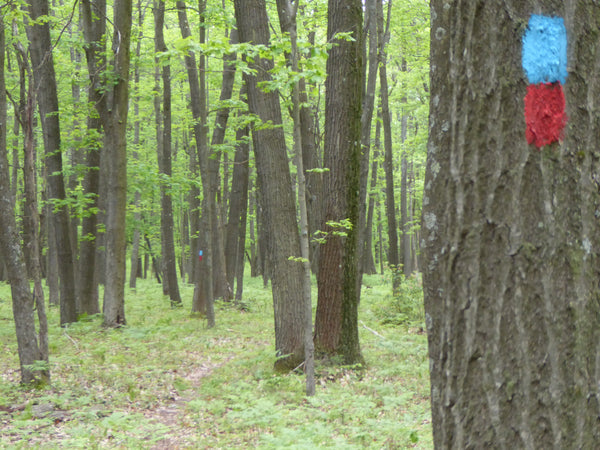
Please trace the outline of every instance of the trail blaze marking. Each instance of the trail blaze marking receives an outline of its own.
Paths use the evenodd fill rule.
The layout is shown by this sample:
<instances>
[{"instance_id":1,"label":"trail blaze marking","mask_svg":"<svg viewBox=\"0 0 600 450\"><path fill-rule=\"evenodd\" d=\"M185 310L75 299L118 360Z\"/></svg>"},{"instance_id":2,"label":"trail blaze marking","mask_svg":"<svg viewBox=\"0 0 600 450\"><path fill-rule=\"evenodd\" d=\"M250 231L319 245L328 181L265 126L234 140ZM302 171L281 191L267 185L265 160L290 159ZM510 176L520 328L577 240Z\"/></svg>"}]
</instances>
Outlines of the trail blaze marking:
<instances>
[{"instance_id":1,"label":"trail blaze marking","mask_svg":"<svg viewBox=\"0 0 600 450\"><path fill-rule=\"evenodd\" d=\"M530 84L525 99L526 139L529 144L535 144L537 148L562 140L567 120L565 109L565 99L562 86L565 82L567 77L567 38L566 29L562 18L532 15L523 39L522 60L522 66Z\"/></svg>"}]
</instances>

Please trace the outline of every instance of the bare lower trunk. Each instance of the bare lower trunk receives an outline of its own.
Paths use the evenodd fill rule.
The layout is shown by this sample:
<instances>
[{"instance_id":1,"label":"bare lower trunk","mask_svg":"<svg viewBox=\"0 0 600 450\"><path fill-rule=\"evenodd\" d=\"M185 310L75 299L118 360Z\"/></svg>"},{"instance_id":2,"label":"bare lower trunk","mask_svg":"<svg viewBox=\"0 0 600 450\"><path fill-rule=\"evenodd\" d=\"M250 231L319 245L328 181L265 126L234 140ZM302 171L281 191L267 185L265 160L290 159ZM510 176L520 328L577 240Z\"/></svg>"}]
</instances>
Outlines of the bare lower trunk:
<instances>
[{"instance_id":1,"label":"bare lower trunk","mask_svg":"<svg viewBox=\"0 0 600 450\"><path fill-rule=\"evenodd\" d=\"M5 36L3 23L4 18L0 10L0 230L0 252L7 270L11 286L13 313L15 324L22 383L41 382L48 382L50 378L49 368L36 368L31 366L37 363L42 362L48 363L46 317L42 314L44 306L43 301L37 304L38 308L43 308L39 315L41 339L38 343L35 325L34 310L36 304L30 290L29 283L26 276L26 269L16 225L14 206L9 181L8 153L6 143L7 128L6 89L4 74Z\"/></svg>"},{"instance_id":2,"label":"bare lower trunk","mask_svg":"<svg viewBox=\"0 0 600 450\"><path fill-rule=\"evenodd\" d=\"M43 129L49 200L63 202L66 197L62 169L62 160L60 130L58 110L58 98L51 44L49 26L47 22L27 25L27 32L30 42L30 50L35 86ZM60 321L61 325L77 321L75 279L68 207L60 203L55 205L54 212L49 219L54 221L59 264L61 305ZM29 5L30 16L32 21L48 14L48 5L47 0L30 0Z\"/></svg>"},{"instance_id":3,"label":"bare lower trunk","mask_svg":"<svg viewBox=\"0 0 600 450\"><path fill-rule=\"evenodd\" d=\"M248 202L249 168L249 143L242 140L248 138L248 127L238 130L236 136L237 144L234 162L233 177L230 202L229 217L227 228L226 247L226 262L228 282L229 286L233 287L236 276L239 272L239 266L240 262L239 253L242 253L241 263L243 266L243 258L244 246L242 246L240 241L245 240L245 233ZM244 235L240 232L244 229Z\"/></svg>"},{"instance_id":4,"label":"bare lower trunk","mask_svg":"<svg viewBox=\"0 0 600 450\"><path fill-rule=\"evenodd\" d=\"M362 3L358 0L343 2L330 0L328 14L328 37L337 44L331 49L327 63L325 149L325 167L329 168L325 186L328 196L326 201L325 220L330 224L321 228L328 233L322 246L319 262L317 315L315 321L315 346L317 350L332 355L342 355L346 364L354 364L363 362L358 337L358 305L360 298L360 277L358 271L357 255L359 219L361 134L362 72ZM341 31L352 33L354 39L350 41L339 41L333 35Z\"/></svg>"},{"instance_id":5,"label":"bare lower trunk","mask_svg":"<svg viewBox=\"0 0 600 450\"><path fill-rule=\"evenodd\" d=\"M127 124L130 51L129 51L132 16L132 7L131 0L115 0L114 9L114 23L115 31L113 48L118 49L114 54L114 74L115 80L110 88L112 93L112 105L104 116L106 139L105 151L110 152L108 164L108 194L106 213L106 281L104 295L104 325L110 327L120 326L126 323L124 307L124 298L126 259L126 231L125 227L127 196L127 151L126 130Z\"/></svg>"},{"instance_id":6,"label":"bare lower trunk","mask_svg":"<svg viewBox=\"0 0 600 450\"><path fill-rule=\"evenodd\" d=\"M161 146L158 148L159 170L164 176L161 185L161 236L163 252L164 286L168 286L168 293L172 306L180 306L182 302L179 291L179 286L177 274L177 265L173 232L174 227L172 197L170 191L170 180L172 173L171 143L172 139L171 126L171 74L170 65L168 61L161 64L161 72L163 92L163 112L162 117L163 121ZM165 5L164 1L160 0L155 11L155 46L157 52L166 52L167 48L165 43L163 30Z\"/></svg>"},{"instance_id":7,"label":"bare lower trunk","mask_svg":"<svg viewBox=\"0 0 600 450\"><path fill-rule=\"evenodd\" d=\"M297 227L295 202L293 194L283 128L276 126L253 130L253 138L260 200L259 204L263 207L262 214L272 286L274 308L276 351L281 358L275 363L276 369L284 371L293 369L304 360L302 282L302 267L289 257L300 257L300 243ZM273 61L257 57L249 66L256 70L256 76L245 73L244 78L248 91L248 102L250 112L259 116L263 123L270 123L277 125L282 123L281 109L277 92L265 92L259 87L259 83L271 80L269 71L273 66ZM269 31L265 0L236 0L234 4L240 42L250 42L269 46Z\"/></svg>"}]
</instances>

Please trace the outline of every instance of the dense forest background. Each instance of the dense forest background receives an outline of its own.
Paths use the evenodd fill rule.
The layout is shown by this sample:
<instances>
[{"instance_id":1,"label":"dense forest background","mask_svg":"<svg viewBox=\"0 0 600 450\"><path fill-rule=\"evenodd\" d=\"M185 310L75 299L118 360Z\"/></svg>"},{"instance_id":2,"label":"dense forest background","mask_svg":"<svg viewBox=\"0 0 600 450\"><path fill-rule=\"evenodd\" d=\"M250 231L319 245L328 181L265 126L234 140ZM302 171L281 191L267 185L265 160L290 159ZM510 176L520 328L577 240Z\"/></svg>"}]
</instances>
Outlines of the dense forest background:
<instances>
[{"instance_id":1,"label":"dense forest background","mask_svg":"<svg viewBox=\"0 0 600 450\"><path fill-rule=\"evenodd\" d=\"M190 6L181 1L123 2L82 1L73 3L36 1L5 3L1 9L5 128L6 186L10 193L18 239L22 243L27 278L33 281L38 315L43 314L44 292L41 280L45 279L50 305L60 305L61 326L103 311L105 326L114 327L126 324L125 304L119 289L125 282L125 266L132 290L138 278L155 277L173 306L182 304L179 283L195 284L191 310L215 325L213 299L243 302L243 270L248 264L252 276L262 276L265 287L272 280L279 354L295 353L299 344L285 334L291 323L277 317L291 310L278 292L283 265L275 263L273 242L305 222L310 249L309 258L288 254L284 258L309 263L315 275L323 243L357 232L359 274L393 272L392 283L396 292L402 279L419 270L419 226L426 152L428 101L429 11L427 1L363 1L359 32L336 30L328 13L328 1L256 3L265 9L265 43L244 37L254 32L251 25L242 30L243 3L204 0ZM343 50L347 42L360 48L361 95L360 218L355 225L343 217L327 221L327 201L336 192L328 188L327 144L326 96L333 104L344 96L344 74L335 74L337 89L326 93L327 78L334 80L327 56ZM250 83L281 108L281 125L253 109ZM296 209L292 226L285 219L278 175L288 169ZM267 168L274 155L261 135L267 130L283 131L284 166ZM339 336L329 336L317 307L316 342L318 353L337 353ZM33 361L47 359L47 345L41 328L40 353ZM9 263L0 265L0 281L12 278ZM24 322L16 312L17 333Z\"/></svg>"}]
</instances>

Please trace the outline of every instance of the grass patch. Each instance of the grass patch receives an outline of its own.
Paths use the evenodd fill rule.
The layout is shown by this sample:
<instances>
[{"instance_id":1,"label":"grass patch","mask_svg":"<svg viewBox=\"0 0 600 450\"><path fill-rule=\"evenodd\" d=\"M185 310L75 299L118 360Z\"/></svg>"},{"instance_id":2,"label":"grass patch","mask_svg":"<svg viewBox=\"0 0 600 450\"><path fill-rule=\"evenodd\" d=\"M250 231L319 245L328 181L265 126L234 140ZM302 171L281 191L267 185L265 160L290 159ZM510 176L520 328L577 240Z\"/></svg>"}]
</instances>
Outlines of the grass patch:
<instances>
[{"instance_id":1,"label":"grass patch","mask_svg":"<svg viewBox=\"0 0 600 450\"><path fill-rule=\"evenodd\" d=\"M173 309L153 280L139 280L137 290L126 292L127 326L114 330L101 328L102 316L91 316L66 328L60 328L57 307L49 310L52 385L40 390L26 390L19 386L18 361L9 286L0 284L0 448L227 448L240 447L312 449L317 448L433 448L430 422L428 366L426 340L418 315L404 321L384 320L394 313L390 282L380 276L365 276L360 312L360 337L367 368L317 366L317 393L312 399L304 396L304 376L294 373L282 375L273 372L274 344L271 293L262 287L262 280L247 278L245 288L244 311L222 302L216 304L217 327L208 330L204 320L189 316L193 287L181 285L184 307Z\"/></svg>"}]
</instances>

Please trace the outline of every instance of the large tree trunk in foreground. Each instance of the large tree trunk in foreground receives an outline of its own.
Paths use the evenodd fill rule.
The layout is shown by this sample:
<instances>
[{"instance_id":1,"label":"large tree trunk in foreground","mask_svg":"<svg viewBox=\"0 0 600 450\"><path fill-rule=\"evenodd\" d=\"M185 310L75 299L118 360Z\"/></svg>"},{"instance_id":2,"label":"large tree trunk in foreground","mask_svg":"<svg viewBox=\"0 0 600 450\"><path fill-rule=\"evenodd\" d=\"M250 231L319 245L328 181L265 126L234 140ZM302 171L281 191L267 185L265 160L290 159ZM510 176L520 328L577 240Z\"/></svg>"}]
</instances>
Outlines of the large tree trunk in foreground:
<instances>
[{"instance_id":1,"label":"large tree trunk in foreground","mask_svg":"<svg viewBox=\"0 0 600 450\"><path fill-rule=\"evenodd\" d=\"M363 78L361 33L362 23L362 4L360 0L330 0L328 12L328 39L337 44L330 50L327 63L325 145L325 165L330 171L326 174L325 190L328 194L325 204L325 221L339 225L322 227L328 234L321 250L318 275L318 302L315 323L315 348L320 352L343 355L345 364L362 363L358 335L358 305L360 297L360 278L358 274L358 238L361 142L361 111ZM337 40L334 35L339 32L352 32L354 41ZM347 219L349 226L341 226ZM340 231L346 236L339 236Z\"/></svg>"},{"instance_id":2,"label":"large tree trunk in foreground","mask_svg":"<svg viewBox=\"0 0 600 450\"><path fill-rule=\"evenodd\" d=\"M258 182L266 234L266 242L272 285L273 300L275 315L275 331L276 349L278 356L288 355L277 360L276 369L283 370L293 369L304 360L303 327L302 278L302 266L289 257L300 257L300 243L296 219L296 211L283 129L280 125L282 121L279 99L277 91L265 92L259 87L259 83L271 80L269 72L273 67L273 61L257 56L249 66L256 71L256 75L244 74L244 80L248 89L248 101L250 112L259 116L263 123L271 123L276 126L253 129L254 149ZM235 10L240 42L249 42L259 45L269 45L269 31L265 0L235 0Z\"/></svg>"},{"instance_id":3,"label":"large tree trunk in foreground","mask_svg":"<svg viewBox=\"0 0 600 450\"><path fill-rule=\"evenodd\" d=\"M425 306L430 358L433 429L435 448L597 448L600 437L600 286L600 222L599 109L600 87L600 7L594 0L560 1L448 2L432 0L430 136L424 198L423 223ZM568 121L563 140L539 148L527 144L523 102L529 85L521 61L524 33L542 31L552 38L568 36L568 76L564 89ZM532 13L542 11L555 27L563 16L566 33L547 27L526 28ZM562 112L549 106L545 120ZM550 129L547 121L534 131L542 134ZM542 65L547 64L543 54L534 53ZM560 48L554 54L558 66Z\"/></svg>"}]
</instances>

